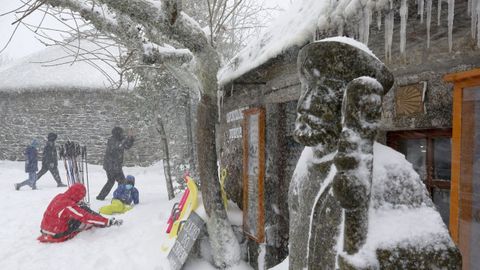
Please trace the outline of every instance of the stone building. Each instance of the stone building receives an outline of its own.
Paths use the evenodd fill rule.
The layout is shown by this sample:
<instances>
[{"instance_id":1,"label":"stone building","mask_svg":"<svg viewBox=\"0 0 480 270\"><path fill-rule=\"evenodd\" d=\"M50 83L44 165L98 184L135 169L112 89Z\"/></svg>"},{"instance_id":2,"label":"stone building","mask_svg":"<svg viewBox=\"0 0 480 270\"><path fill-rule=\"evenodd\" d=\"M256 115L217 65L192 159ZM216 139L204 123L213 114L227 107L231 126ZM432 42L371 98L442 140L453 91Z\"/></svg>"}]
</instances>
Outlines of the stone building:
<instances>
[{"instance_id":1,"label":"stone building","mask_svg":"<svg viewBox=\"0 0 480 270\"><path fill-rule=\"evenodd\" d=\"M142 99L137 96L132 87L125 85L117 89L112 89L112 83L119 81L119 74L108 65L99 60L88 60L84 55L85 50L92 50L90 42L82 41L82 52L74 62L76 52L60 46L51 47L6 66L0 68L0 139L3 143L0 147L0 160L24 160L23 150L34 137L43 145L49 132L56 132L58 136L57 145L70 139L88 147L88 163L98 164L102 162L107 140L111 136L112 127L120 126L126 130L131 129L136 139L134 146L125 153L125 166L138 165L147 166L165 158L161 139L156 128L156 123L148 120L149 112ZM174 119L168 115L162 115L170 147L171 162L174 175L181 175L183 171L175 171L189 159L188 143L186 138L187 130L185 122L187 110L179 109ZM176 99L168 102L175 109Z\"/></svg>"},{"instance_id":2,"label":"stone building","mask_svg":"<svg viewBox=\"0 0 480 270\"><path fill-rule=\"evenodd\" d=\"M243 230L248 259L254 267L270 267L282 261L288 254L288 215L287 196L289 184L296 163L303 148L293 140L292 133L296 116L295 110L300 93L300 83L297 73L297 55L300 48L311 41L329 36L346 35L366 43L379 59L385 62L395 77L395 85L383 99L384 112L382 118L383 131L377 140L403 153L420 175L454 240L462 252L464 269L475 269L479 259L470 254L479 250L477 224L478 216L475 181L471 177L477 173L474 163L476 152L469 152L470 159L457 164L460 159L460 146L469 149L458 138L475 127L475 117L467 122L468 130L459 131L462 122L456 124L466 112L452 109L454 105L454 94L452 82L458 82L457 99L461 98L462 87L468 86L471 94L467 95L470 101L476 99L471 87L479 84L480 53L477 46L476 27L472 28L472 14L467 1L451 1L454 5L441 1L432 6L432 0L417 6L416 1L392 1L393 5L384 7L340 6L333 7L313 1L305 0L276 23L261 39L253 42L221 71L219 76L223 92L220 127L219 131L221 167L228 169L227 190L228 196L244 210ZM260 148L253 161L259 166L258 188L251 188L245 179L252 157L248 151L249 143L254 139L251 134L252 123L260 128L253 130L258 136ZM470 104L468 108L470 113L475 115L475 106ZM469 142L474 142L475 135L469 134ZM337 1L337 3L353 3L357 1ZM339 24L338 15L343 12L343 16ZM470 164L466 173L463 164Z\"/></svg>"}]
</instances>

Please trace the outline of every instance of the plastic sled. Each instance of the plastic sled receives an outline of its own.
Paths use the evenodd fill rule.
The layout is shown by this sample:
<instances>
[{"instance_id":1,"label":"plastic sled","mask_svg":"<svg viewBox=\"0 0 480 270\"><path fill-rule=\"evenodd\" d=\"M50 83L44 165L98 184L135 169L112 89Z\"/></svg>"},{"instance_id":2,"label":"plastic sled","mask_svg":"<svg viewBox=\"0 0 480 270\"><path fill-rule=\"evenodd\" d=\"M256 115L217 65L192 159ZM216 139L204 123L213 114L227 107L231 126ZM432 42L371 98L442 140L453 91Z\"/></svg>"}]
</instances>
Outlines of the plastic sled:
<instances>
[{"instance_id":1,"label":"plastic sled","mask_svg":"<svg viewBox=\"0 0 480 270\"><path fill-rule=\"evenodd\" d=\"M173 245L177 236L183 220L184 221L188 218L192 211L194 211L198 206L198 189L196 185L194 180L189 176L185 176L185 180L187 183L187 188L179 203L174 205L172 212L169 219L167 223L167 230L168 236L164 243L162 244L161 249L164 252L168 252Z\"/></svg>"},{"instance_id":2,"label":"plastic sled","mask_svg":"<svg viewBox=\"0 0 480 270\"><path fill-rule=\"evenodd\" d=\"M73 233L60 238L53 238L51 235L43 234L38 237L37 240L42 243L58 243L63 242L72 238L79 233L77 232L75 232Z\"/></svg>"}]
</instances>

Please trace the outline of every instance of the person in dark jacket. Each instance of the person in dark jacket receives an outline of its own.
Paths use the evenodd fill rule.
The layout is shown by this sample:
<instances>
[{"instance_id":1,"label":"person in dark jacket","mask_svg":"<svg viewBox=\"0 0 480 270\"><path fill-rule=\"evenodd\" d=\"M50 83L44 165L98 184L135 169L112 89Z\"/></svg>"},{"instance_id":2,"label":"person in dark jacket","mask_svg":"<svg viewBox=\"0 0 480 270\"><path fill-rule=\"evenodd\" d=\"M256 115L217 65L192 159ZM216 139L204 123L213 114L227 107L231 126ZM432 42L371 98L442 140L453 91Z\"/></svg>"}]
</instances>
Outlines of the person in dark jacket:
<instances>
[{"instance_id":1,"label":"person in dark jacket","mask_svg":"<svg viewBox=\"0 0 480 270\"><path fill-rule=\"evenodd\" d=\"M45 146L43 151L42 166L41 170L37 174L37 181L49 170L57 184L57 187L67 187L61 180L58 169L58 165L57 152L55 144L55 140L57 139L57 134L53 133L49 133L47 137L47 142Z\"/></svg>"},{"instance_id":2,"label":"person in dark jacket","mask_svg":"<svg viewBox=\"0 0 480 270\"><path fill-rule=\"evenodd\" d=\"M108 219L93 211L81 201L86 196L86 189L84 185L79 183L74 184L65 192L55 196L48 206L43 216L41 224L41 236L37 238L41 242L62 242L72 238L82 231L95 227L108 227L112 225L120 226L123 222L122 220Z\"/></svg>"},{"instance_id":3,"label":"person in dark jacket","mask_svg":"<svg viewBox=\"0 0 480 270\"><path fill-rule=\"evenodd\" d=\"M18 190L25 185L29 185L34 191L36 188L36 173L38 170L38 157L37 159L38 152L36 148L37 148L38 144L37 140L33 139L30 145L26 148L24 153L25 155L25 170L29 175L28 179L20 183L18 183L14 184L15 189Z\"/></svg>"},{"instance_id":4,"label":"person in dark jacket","mask_svg":"<svg viewBox=\"0 0 480 270\"><path fill-rule=\"evenodd\" d=\"M124 150L132 147L134 142L134 137L130 134L125 137L123 131L122 127L114 127L112 130L112 136L108 139L106 151L104 158L103 164L103 168L106 172L107 176L107 182L102 189L99 194L96 198L98 200L104 200L111 190L116 180L119 184L124 183L125 177L122 168L123 164Z\"/></svg>"},{"instance_id":5,"label":"person in dark jacket","mask_svg":"<svg viewBox=\"0 0 480 270\"><path fill-rule=\"evenodd\" d=\"M101 214L105 214L110 215L118 213L124 213L133 208L133 205L139 204L139 191L134 187L135 183L135 178L131 175L126 175L126 183L118 185L117 189L113 192L113 198L110 205L102 206L99 211Z\"/></svg>"}]
</instances>

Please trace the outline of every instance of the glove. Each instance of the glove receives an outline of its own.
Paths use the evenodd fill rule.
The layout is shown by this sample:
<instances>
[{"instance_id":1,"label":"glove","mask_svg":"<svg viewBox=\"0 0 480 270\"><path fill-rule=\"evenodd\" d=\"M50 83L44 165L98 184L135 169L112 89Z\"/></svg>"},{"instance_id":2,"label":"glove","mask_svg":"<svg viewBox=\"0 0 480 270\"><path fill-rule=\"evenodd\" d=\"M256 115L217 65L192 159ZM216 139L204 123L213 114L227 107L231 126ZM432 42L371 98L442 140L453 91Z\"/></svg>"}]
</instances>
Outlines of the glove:
<instances>
[{"instance_id":1,"label":"glove","mask_svg":"<svg viewBox=\"0 0 480 270\"><path fill-rule=\"evenodd\" d=\"M79 206L84 209L87 208L89 208L89 204L83 201L80 201L76 204Z\"/></svg>"},{"instance_id":2,"label":"glove","mask_svg":"<svg viewBox=\"0 0 480 270\"><path fill-rule=\"evenodd\" d=\"M118 220L114 218L111 218L108 223L108 227L113 226L111 225L116 226L121 226L123 224L123 220L122 219L118 219Z\"/></svg>"}]
</instances>

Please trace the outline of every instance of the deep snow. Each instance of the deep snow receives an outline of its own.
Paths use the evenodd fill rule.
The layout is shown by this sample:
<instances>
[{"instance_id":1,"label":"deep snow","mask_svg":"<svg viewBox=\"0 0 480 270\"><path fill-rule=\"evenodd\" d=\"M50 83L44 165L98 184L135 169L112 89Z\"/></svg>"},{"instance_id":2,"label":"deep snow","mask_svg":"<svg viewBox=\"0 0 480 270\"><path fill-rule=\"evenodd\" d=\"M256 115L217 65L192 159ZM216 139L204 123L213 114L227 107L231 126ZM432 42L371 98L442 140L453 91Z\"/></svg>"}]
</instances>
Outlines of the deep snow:
<instances>
[{"instance_id":1,"label":"deep snow","mask_svg":"<svg viewBox=\"0 0 480 270\"><path fill-rule=\"evenodd\" d=\"M73 270L82 269L123 270L121 269L165 270L169 269L165 254L160 249L162 243L166 236L164 232L167 219L174 201L168 201L163 171L163 167L159 163L147 168L139 167L124 167L125 174L133 174L136 178L136 185L140 193L140 204L126 214L114 216L124 220L124 226L90 230L81 233L71 240L63 243L53 244L40 244L36 239L39 235L39 228L43 213L51 199L57 194L66 190L66 188L57 188L52 176L48 173L41 178L37 183L38 190L32 190L28 187L24 187L19 191L15 191L13 186L15 182L23 181L28 175L24 172L24 162L0 161L0 192L2 199L0 206L1 215L0 222L0 269L4 270L23 269L21 270L66 269ZM105 201L98 201L94 199L106 180L106 175L100 165L88 165L89 172L91 204L92 209L96 210L100 207L109 203L113 190ZM215 269L208 262L199 260L187 263L185 270L206 270ZM59 168L62 179L66 183L63 164L60 160ZM234 270L246 270L250 268L243 263ZM182 196L177 195L177 201Z\"/></svg>"}]
</instances>

